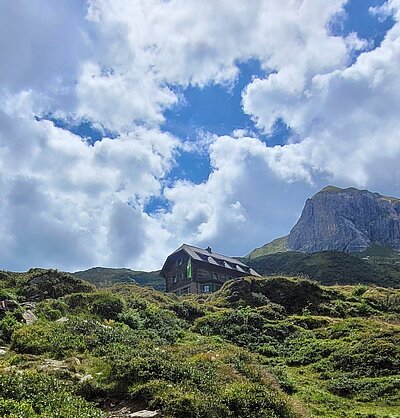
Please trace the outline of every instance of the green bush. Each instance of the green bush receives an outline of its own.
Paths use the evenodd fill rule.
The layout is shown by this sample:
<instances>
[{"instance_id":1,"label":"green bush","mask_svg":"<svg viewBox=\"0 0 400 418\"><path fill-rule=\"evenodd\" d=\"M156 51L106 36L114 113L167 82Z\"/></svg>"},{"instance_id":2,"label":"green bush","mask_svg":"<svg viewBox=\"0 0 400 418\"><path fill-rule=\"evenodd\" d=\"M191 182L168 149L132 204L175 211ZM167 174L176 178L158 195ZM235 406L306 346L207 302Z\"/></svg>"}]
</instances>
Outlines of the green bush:
<instances>
[{"instance_id":1,"label":"green bush","mask_svg":"<svg viewBox=\"0 0 400 418\"><path fill-rule=\"evenodd\" d=\"M75 395L64 385L55 379L35 372L26 372L24 373L2 373L0 376L0 411L2 417L29 418L39 417L54 418L60 418L64 417L73 418L100 418L104 416L102 412L83 399Z\"/></svg>"},{"instance_id":2,"label":"green bush","mask_svg":"<svg viewBox=\"0 0 400 418\"><path fill-rule=\"evenodd\" d=\"M125 306L125 301L121 296L117 295L110 292L99 292L94 296L96 297L92 305L92 312L97 315L101 316L102 318L109 319L117 319L118 315L124 310Z\"/></svg>"},{"instance_id":3,"label":"green bush","mask_svg":"<svg viewBox=\"0 0 400 418\"><path fill-rule=\"evenodd\" d=\"M302 336L288 340L284 348L286 360L286 363L290 365L306 365L318 362L322 359L327 358L339 348L343 345L343 343L335 341L319 339L306 334Z\"/></svg>"},{"instance_id":4,"label":"green bush","mask_svg":"<svg viewBox=\"0 0 400 418\"><path fill-rule=\"evenodd\" d=\"M17 301L18 300L18 296L12 290L8 289L1 289L0 287L0 300L7 300L5 299Z\"/></svg>"},{"instance_id":5,"label":"green bush","mask_svg":"<svg viewBox=\"0 0 400 418\"><path fill-rule=\"evenodd\" d=\"M335 351L329 358L333 368L347 372L360 377L375 377L399 374L400 368L400 349L399 338L392 341L387 338L384 340L372 337L371 339L365 339L350 346L345 346L339 350Z\"/></svg>"},{"instance_id":6,"label":"green bush","mask_svg":"<svg viewBox=\"0 0 400 418\"><path fill-rule=\"evenodd\" d=\"M0 397L0 416L3 418L33 418L37 417L37 416L32 407L32 405L27 402L23 401L16 401L12 399L5 399L2 397Z\"/></svg>"},{"instance_id":7,"label":"green bush","mask_svg":"<svg viewBox=\"0 0 400 418\"><path fill-rule=\"evenodd\" d=\"M171 309L176 313L178 317L190 321L192 321L200 317L204 316L205 310L203 306L188 300L184 300L178 303L172 304Z\"/></svg>"},{"instance_id":8,"label":"green bush","mask_svg":"<svg viewBox=\"0 0 400 418\"><path fill-rule=\"evenodd\" d=\"M230 412L228 416L236 418L261 417L269 418L288 417L292 417L297 416L277 392L268 388L268 387L256 384L244 383L236 383L227 387L222 394L222 402L228 406Z\"/></svg>"},{"instance_id":9,"label":"green bush","mask_svg":"<svg viewBox=\"0 0 400 418\"><path fill-rule=\"evenodd\" d=\"M59 299L54 300L53 298L49 300L42 301L36 304L35 313L38 317L42 319L46 319L52 321L56 320L60 318L67 313L68 307L66 303Z\"/></svg>"},{"instance_id":10,"label":"green bush","mask_svg":"<svg viewBox=\"0 0 400 418\"><path fill-rule=\"evenodd\" d=\"M383 399L392 395L397 395L399 398L400 388L400 377L366 378L361 379L357 378L352 378L345 376L341 376L330 380L328 384L328 390L337 395L353 398L360 401L369 402Z\"/></svg>"},{"instance_id":11,"label":"green bush","mask_svg":"<svg viewBox=\"0 0 400 418\"><path fill-rule=\"evenodd\" d=\"M160 408L166 417L183 418L193 417L194 418L212 418L227 417L231 416L229 409L221 400L219 397L201 392L194 387L176 384L172 385L162 380L155 379L143 384L138 384L131 386L130 391L131 396L145 400L151 408Z\"/></svg>"},{"instance_id":12,"label":"green bush","mask_svg":"<svg viewBox=\"0 0 400 418\"><path fill-rule=\"evenodd\" d=\"M42 354L47 353L59 358L72 355L75 352L83 352L86 350L92 350L103 347L108 344L123 342L126 344L135 344L141 337L134 333L130 328L123 324L117 323L106 325L94 320L86 320L78 318L74 318L64 323L54 323L38 322L30 326L24 326L14 332L11 340L13 349L20 353L35 354Z\"/></svg>"},{"instance_id":13,"label":"green bush","mask_svg":"<svg viewBox=\"0 0 400 418\"><path fill-rule=\"evenodd\" d=\"M255 350L265 350L266 345L275 345L282 341L297 330L295 326L289 322L268 320L258 310L247 307L233 310L225 310L221 312L210 314L196 320L192 329L196 332L205 335L220 335L241 346L247 346Z\"/></svg>"},{"instance_id":14,"label":"green bush","mask_svg":"<svg viewBox=\"0 0 400 418\"><path fill-rule=\"evenodd\" d=\"M65 357L69 352L74 350L79 351L83 351L84 347L84 342L82 338L69 332L62 323L52 323L38 322L30 326L24 326L14 331L11 340L12 348L17 352L29 354L39 354L50 353L57 357Z\"/></svg>"},{"instance_id":15,"label":"green bush","mask_svg":"<svg viewBox=\"0 0 400 418\"><path fill-rule=\"evenodd\" d=\"M0 320L0 334L3 339L8 342L11 338L14 332L18 329L23 326L21 322L20 321L20 311L16 311L12 312L6 312L5 316Z\"/></svg>"}]
</instances>

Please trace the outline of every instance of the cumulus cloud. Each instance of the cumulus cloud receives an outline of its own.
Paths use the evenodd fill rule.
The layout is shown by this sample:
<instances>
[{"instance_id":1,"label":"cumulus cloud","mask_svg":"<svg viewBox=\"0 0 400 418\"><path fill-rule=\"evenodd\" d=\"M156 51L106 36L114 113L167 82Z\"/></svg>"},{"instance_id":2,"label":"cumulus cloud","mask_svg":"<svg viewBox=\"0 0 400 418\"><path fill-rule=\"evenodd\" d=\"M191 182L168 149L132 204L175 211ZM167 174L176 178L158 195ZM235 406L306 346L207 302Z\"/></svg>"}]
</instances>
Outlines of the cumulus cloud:
<instances>
[{"instance_id":1,"label":"cumulus cloud","mask_svg":"<svg viewBox=\"0 0 400 418\"><path fill-rule=\"evenodd\" d=\"M94 264L109 265L128 262L144 265L149 259L138 260L144 248L154 244L161 249L167 236L158 226L157 241L153 242L154 237L147 233L147 226L154 230L153 221L140 210L149 198L160 193L160 179L164 177L172 162L176 139L160 131L137 128L114 139L105 138L91 146L76 135L55 126L49 121L40 121L27 117L16 123L12 116L0 111L0 167L3 201L0 212L4 222L1 229L0 264L6 267L28 268L31 264L75 268Z\"/></svg>"},{"instance_id":2,"label":"cumulus cloud","mask_svg":"<svg viewBox=\"0 0 400 418\"><path fill-rule=\"evenodd\" d=\"M399 115L400 104L399 100L400 78L397 68L400 63L400 26L397 22L377 49L360 54L353 65L327 72L311 71L298 95L293 95L291 87L286 82L280 82L281 71L266 78L254 80L246 89L243 102L245 110L251 114L264 129L270 129L276 117L282 118L296 134L296 140L301 142L297 148L298 157L304 161L310 172L324 173L334 181L341 183L353 183L359 186L383 187L392 179L393 183L398 186L399 167L396 162L400 158ZM391 2L390 7L395 8L395 2ZM282 152L290 151L290 147Z\"/></svg>"},{"instance_id":3,"label":"cumulus cloud","mask_svg":"<svg viewBox=\"0 0 400 418\"><path fill-rule=\"evenodd\" d=\"M100 0L52 2L41 0L34 4L21 0L7 3L0 17L0 50L5 58L0 64L2 99L0 109L0 189L3 199L0 210L0 267L21 269L36 265L73 269L88 267L96 264L140 268L157 268L169 251L184 241L204 246L211 244L222 252L241 254L274 237L285 234L297 218L305 198L327 181L377 188L395 195L399 185L400 130L399 123L400 77L398 73L400 43L399 0L391 0L382 7L370 11L380 18L391 16L397 21L380 46L372 51L369 42L352 33L344 38L330 34L330 22L341 18L346 0L257 0L247 3L240 0L217 0L210 2L191 0ZM250 115L262 133L271 133L275 122L280 117L294 132L287 144L271 147L258 137L241 130L226 136L202 135L197 144L189 144L159 129L167 109L179 105L183 98L177 93L188 86L221 85L231 89L238 77L239 63L257 59L264 74L252 80L243 92L243 110ZM196 185L184 179L172 184L168 176L180 150L207 153L211 163L211 174L205 182ZM113 132L113 138L106 137L92 144L45 119L51 114L69 121L88 121ZM146 214L146 205L153 196L166 199L169 205L159 213ZM354 62L354 52L361 53Z\"/></svg>"},{"instance_id":4,"label":"cumulus cloud","mask_svg":"<svg viewBox=\"0 0 400 418\"><path fill-rule=\"evenodd\" d=\"M165 228L173 231L187 240L205 247L211 242L224 251L232 254L249 251L257 244L265 242L267 238L286 234L288 223L295 223L305 196L316 189L309 182L309 175L302 167L303 162L298 160L295 152L282 154L282 147L268 147L258 139L253 137L237 137L224 136L213 138L210 148L212 172L207 182L198 185L185 181L180 182L165 191L165 195L173 204L173 210L164 216ZM293 149L298 145L291 145Z\"/></svg>"}]
</instances>

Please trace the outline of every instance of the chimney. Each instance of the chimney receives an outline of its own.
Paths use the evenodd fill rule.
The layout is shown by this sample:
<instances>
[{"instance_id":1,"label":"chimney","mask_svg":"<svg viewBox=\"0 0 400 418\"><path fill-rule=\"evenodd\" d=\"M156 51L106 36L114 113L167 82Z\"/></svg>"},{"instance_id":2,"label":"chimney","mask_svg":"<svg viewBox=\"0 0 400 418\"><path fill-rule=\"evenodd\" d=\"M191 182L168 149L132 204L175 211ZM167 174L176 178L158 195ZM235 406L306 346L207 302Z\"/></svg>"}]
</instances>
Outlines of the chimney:
<instances>
[{"instance_id":1,"label":"chimney","mask_svg":"<svg viewBox=\"0 0 400 418\"><path fill-rule=\"evenodd\" d=\"M206 249L206 251L210 253L211 255L212 251L212 250L210 246L209 245Z\"/></svg>"}]
</instances>

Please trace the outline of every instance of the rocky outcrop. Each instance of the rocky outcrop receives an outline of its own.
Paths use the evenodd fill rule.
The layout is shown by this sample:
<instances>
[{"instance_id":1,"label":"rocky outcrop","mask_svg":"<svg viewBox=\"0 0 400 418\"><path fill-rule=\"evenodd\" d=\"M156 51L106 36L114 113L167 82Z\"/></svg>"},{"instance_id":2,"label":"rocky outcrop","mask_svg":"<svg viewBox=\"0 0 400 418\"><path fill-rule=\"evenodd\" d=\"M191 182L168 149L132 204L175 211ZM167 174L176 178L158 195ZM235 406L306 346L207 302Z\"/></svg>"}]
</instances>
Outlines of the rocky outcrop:
<instances>
[{"instance_id":1,"label":"rocky outcrop","mask_svg":"<svg viewBox=\"0 0 400 418\"><path fill-rule=\"evenodd\" d=\"M373 245L385 246L400 250L400 199L384 196L364 190L359 190L354 188L342 189L330 186L323 189L311 198L307 200L300 218L289 234L287 245L287 250L312 253L329 250L333 250L345 252L361 252Z\"/></svg>"}]
</instances>

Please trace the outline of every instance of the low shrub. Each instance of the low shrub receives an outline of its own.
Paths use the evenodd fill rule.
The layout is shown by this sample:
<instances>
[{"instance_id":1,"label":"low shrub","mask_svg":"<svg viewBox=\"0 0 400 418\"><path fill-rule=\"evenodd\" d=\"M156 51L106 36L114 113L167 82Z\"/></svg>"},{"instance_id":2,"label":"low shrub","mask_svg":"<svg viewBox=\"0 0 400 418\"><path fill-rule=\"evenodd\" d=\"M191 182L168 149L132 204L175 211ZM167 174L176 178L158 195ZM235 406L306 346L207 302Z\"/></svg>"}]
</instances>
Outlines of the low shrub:
<instances>
[{"instance_id":1,"label":"low shrub","mask_svg":"<svg viewBox=\"0 0 400 418\"><path fill-rule=\"evenodd\" d=\"M0 320L0 335L4 341L9 342L12 336L15 331L24 325L20 322L21 318L21 311L15 311L13 312L6 312L5 316Z\"/></svg>"},{"instance_id":2,"label":"low shrub","mask_svg":"<svg viewBox=\"0 0 400 418\"><path fill-rule=\"evenodd\" d=\"M107 291L102 292L97 292L93 301L91 309L94 314L106 319L117 319L118 315L124 310L125 306L125 300L120 296Z\"/></svg>"},{"instance_id":3,"label":"low shrub","mask_svg":"<svg viewBox=\"0 0 400 418\"><path fill-rule=\"evenodd\" d=\"M205 335L220 335L241 346L247 346L257 351L266 345L272 345L285 340L288 336L297 331L296 327L288 321L278 321L268 320L257 310L246 307L233 310L225 310L221 312L210 314L196 320L192 329L196 332Z\"/></svg>"},{"instance_id":4,"label":"low shrub","mask_svg":"<svg viewBox=\"0 0 400 418\"><path fill-rule=\"evenodd\" d=\"M25 372L21 373L2 373L0 376L0 412L2 417L19 418L39 418L43 417L50 418L58 418L62 417L77 418L99 418L104 417L103 413L82 398L77 396L59 381L51 377L35 372Z\"/></svg>"},{"instance_id":5,"label":"low shrub","mask_svg":"<svg viewBox=\"0 0 400 418\"><path fill-rule=\"evenodd\" d=\"M395 395L399 398L400 388L400 377L368 378L351 378L347 376L341 376L330 380L327 387L329 391L337 395L352 398L359 401L368 402L379 400Z\"/></svg>"}]
</instances>

